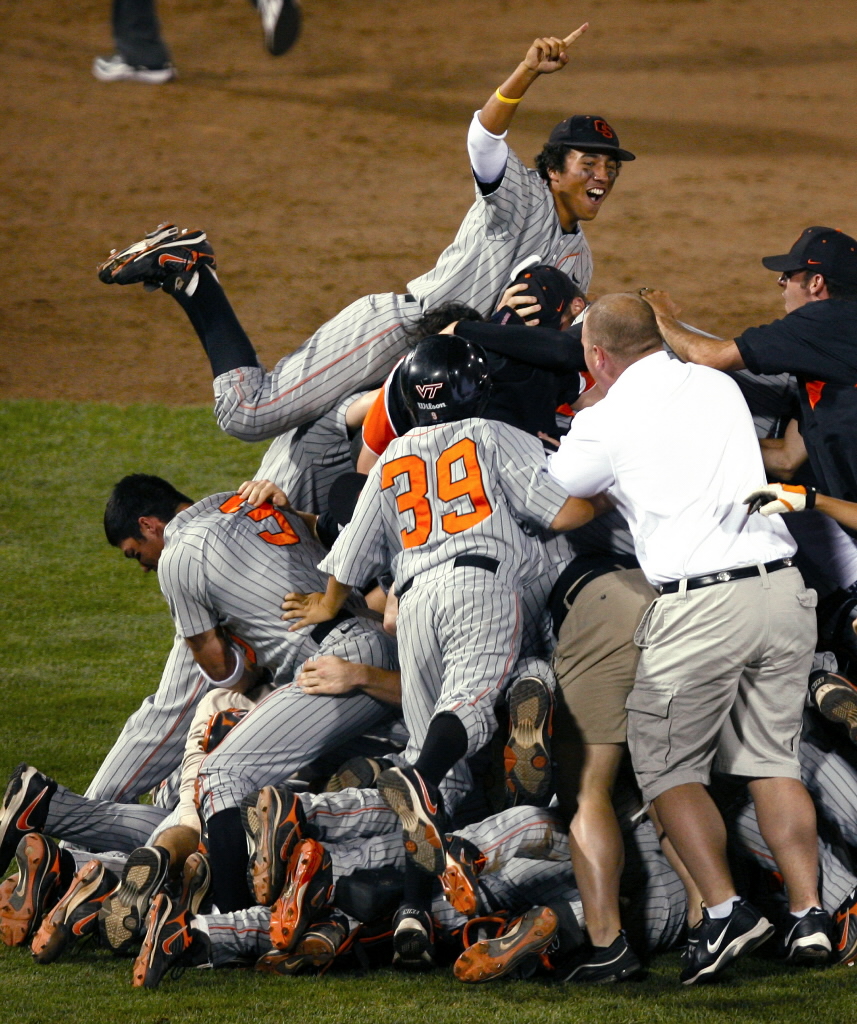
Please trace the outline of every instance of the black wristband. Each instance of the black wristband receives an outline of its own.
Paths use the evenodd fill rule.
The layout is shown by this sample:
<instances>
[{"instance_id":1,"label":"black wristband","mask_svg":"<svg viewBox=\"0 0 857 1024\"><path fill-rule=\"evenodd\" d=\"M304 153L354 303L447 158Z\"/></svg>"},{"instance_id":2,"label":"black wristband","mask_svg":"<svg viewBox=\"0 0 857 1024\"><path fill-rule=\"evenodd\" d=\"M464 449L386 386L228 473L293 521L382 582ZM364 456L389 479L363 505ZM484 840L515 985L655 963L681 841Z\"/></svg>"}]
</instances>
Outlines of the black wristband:
<instances>
[{"instance_id":1,"label":"black wristband","mask_svg":"<svg viewBox=\"0 0 857 1024\"><path fill-rule=\"evenodd\" d=\"M815 486L808 485L806 488L806 496L805 509L811 509L815 508L817 489Z\"/></svg>"}]
</instances>

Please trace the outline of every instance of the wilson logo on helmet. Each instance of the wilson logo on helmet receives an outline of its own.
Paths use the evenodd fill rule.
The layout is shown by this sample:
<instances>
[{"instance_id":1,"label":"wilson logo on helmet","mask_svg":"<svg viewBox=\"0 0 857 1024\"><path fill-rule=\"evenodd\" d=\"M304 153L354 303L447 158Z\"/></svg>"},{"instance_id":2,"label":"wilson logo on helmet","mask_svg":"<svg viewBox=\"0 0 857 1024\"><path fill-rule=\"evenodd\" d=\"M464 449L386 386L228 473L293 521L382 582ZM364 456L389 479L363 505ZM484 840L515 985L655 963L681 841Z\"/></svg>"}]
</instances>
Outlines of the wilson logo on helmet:
<instances>
[{"instance_id":1,"label":"wilson logo on helmet","mask_svg":"<svg viewBox=\"0 0 857 1024\"><path fill-rule=\"evenodd\" d=\"M434 399L438 391L443 387L443 382L435 383L420 385L416 385L416 390L421 397L430 401Z\"/></svg>"}]
</instances>

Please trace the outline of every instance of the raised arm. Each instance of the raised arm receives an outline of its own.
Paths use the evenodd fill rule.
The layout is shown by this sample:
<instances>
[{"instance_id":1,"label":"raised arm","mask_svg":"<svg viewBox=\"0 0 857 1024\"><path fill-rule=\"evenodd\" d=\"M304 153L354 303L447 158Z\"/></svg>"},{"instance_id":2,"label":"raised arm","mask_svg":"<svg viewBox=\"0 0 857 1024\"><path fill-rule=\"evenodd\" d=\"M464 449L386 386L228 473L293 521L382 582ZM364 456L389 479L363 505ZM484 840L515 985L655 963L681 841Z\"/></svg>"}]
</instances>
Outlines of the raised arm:
<instances>
[{"instance_id":1,"label":"raised arm","mask_svg":"<svg viewBox=\"0 0 857 1024\"><path fill-rule=\"evenodd\" d=\"M534 81L541 75L555 73L568 63L568 49L588 28L587 22L563 39L556 37L544 37L535 40L529 48L525 57L512 73L488 99L479 113L479 120L486 130L495 135L502 135L512 122L518 104Z\"/></svg>"},{"instance_id":2,"label":"raised arm","mask_svg":"<svg viewBox=\"0 0 857 1024\"><path fill-rule=\"evenodd\" d=\"M691 331L678 322L676 317L680 309L666 292L641 287L639 293L643 299L649 303L656 315L659 329L667 343L676 355L684 362L691 362L722 370L735 370L745 368L745 363L735 341L710 337Z\"/></svg>"}]
</instances>

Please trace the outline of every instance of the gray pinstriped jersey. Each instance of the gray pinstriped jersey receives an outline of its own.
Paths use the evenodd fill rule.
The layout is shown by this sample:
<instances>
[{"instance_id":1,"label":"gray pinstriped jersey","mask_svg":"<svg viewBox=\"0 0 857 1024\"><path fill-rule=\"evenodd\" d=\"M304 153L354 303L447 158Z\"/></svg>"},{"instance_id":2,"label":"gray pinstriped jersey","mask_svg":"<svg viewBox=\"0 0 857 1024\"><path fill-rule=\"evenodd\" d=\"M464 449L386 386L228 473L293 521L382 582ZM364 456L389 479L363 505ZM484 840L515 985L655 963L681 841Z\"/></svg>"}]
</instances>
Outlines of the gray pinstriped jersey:
<instances>
[{"instance_id":1,"label":"gray pinstriped jersey","mask_svg":"<svg viewBox=\"0 0 857 1024\"><path fill-rule=\"evenodd\" d=\"M543 545L534 528L548 526L568 496L549 476L541 443L530 435L501 422L471 418L414 430L393 440L370 474L351 521L320 568L345 584L361 585L391 565L398 585L414 576L434 570L445 572L456 555L479 554L499 560L498 579L512 586L528 584L545 566ZM526 530L521 523L533 524Z\"/></svg>"},{"instance_id":2,"label":"gray pinstriped jersey","mask_svg":"<svg viewBox=\"0 0 857 1024\"><path fill-rule=\"evenodd\" d=\"M407 290L419 299L424 309L429 309L441 302L453 300L467 303L484 314L491 311L504 288L509 284L510 272L517 263L535 254L540 255L542 263L553 265L564 271L584 292L588 289L592 274L591 251L580 227L573 233L564 233L557 216L551 191L536 171L528 169L514 153L510 151L504 176L498 188L488 196L483 196L477 187L477 197L464 219L454 240L442 254L431 271L409 282Z\"/></svg>"},{"instance_id":3,"label":"gray pinstriped jersey","mask_svg":"<svg viewBox=\"0 0 857 1024\"><path fill-rule=\"evenodd\" d=\"M319 646L310 638L310 627L292 633L280 619L282 596L289 591L312 592L324 589L325 578L315 566L325 553L298 516L263 506L255 512L229 492L209 496L179 514L165 527L165 548L159 563L159 580L179 634L188 638L220 625L247 643L254 651L260 665L272 668L277 681L291 680L296 666L316 652ZM349 608L353 611L363 606L362 598L349 598Z\"/></svg>"}]
</instances>

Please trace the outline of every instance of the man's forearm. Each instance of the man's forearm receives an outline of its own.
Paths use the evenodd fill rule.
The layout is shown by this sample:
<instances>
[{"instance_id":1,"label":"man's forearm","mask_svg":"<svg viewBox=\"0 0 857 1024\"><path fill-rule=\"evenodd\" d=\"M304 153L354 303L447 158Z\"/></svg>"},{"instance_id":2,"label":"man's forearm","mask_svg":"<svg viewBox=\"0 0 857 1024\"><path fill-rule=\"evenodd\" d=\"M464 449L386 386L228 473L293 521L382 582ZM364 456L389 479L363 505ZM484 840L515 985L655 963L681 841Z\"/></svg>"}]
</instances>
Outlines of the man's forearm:
<instances>
[{"instance_id":1,"label":"man's forearm","mask_svg":"<svg viewBox=\"0 0 857 1024\"><path fill-rule=\"evenodd\" d=\"M401 675L399 671L388 670L365 664L361 666L363 673L358 688L368 695L383 702L398 706L402 704L401 693Z\"/></svg>"},{"instance_id":2,"label":"man's forearm","mask_svg":"<svg viewBox=\"0 0 857 1024\"><path fill-rule=\"evenodd\" d=\"M660 331L669 346L681 361L695 363L723 370L734 370L744 368L744 363L733 340L714 338L701 335L682 326L674 317L657 314L657 320Z\"/></svg>"}]
</instances>

